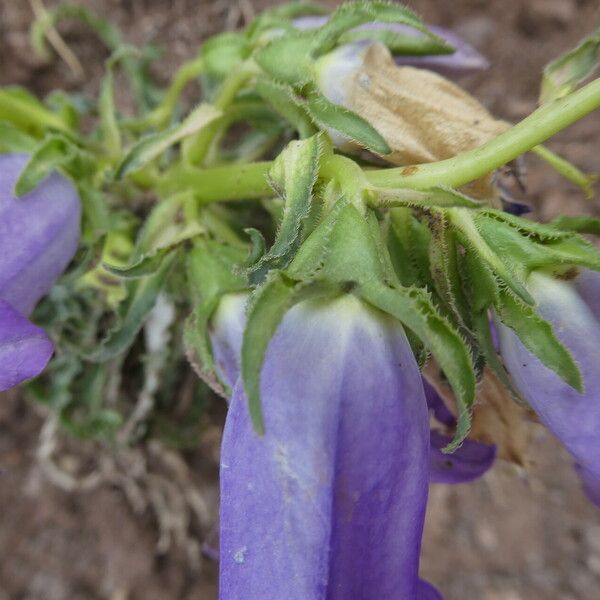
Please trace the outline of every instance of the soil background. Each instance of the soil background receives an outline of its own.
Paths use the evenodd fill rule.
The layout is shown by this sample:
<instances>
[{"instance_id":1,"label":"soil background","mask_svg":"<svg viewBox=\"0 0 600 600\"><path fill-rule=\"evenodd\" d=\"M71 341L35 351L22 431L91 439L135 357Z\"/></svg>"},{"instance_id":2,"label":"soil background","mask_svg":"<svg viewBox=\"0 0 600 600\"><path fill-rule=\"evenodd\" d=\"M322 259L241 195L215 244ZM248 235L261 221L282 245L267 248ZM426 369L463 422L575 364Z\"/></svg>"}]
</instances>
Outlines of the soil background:
<instances>
[{"instance_id":1,"label":"soil background","mask_svg":"<svg viewBox=\"0 0 600 600\"><path fill-rule=\"evenodd\" d=\"M183 543L161 544L156 514L142 503L136 507L120 484L102 484L88 491L67 491L51 482L38 459L40 430L46 415L14 394L3 394L0 403L0 600L212 600L216 598L216 566L210 559L191 561ZM527 473L501 462L479 482L457 487L432 486L422 557L422 576L436 584L447 600L597 600L600 596L600 513L585 501L567 455L542 428L536 428ZM598 2L591 0L416 0L408 3L430 23L453 28L481 50L493 63L489 71L471 77L462 83L498 116L516 122L535 108L542 66L593 29L598 19ZM87 0L81 3L120 25L125 39L133 44L152 43L165 49L155 71L157 80L164 83L184 59L194 56L204 37L221 29L239 27L256 11L275 2L260 0ZM20 84L42 97L56 87L92 95L98 91L106 51L84 27L71 23L59 29L84 66L85 77L75 77L58 57L46 63L35 57L28 44L27 31L32 18L31 4L25 0L0 0L0 84ZM533 157L528 159L528 195L543 220L561 213L599 212L599 194L592 202ZM600 115L595 113L552 140L549 146L587 170L600 170ZM215 505L218 424L212 430L212 442L183 455L191 486ZM97 449L90 445L76 449L79 455L93 457ZM210 528L190 528L190 535L202 539Z\"/></svg>"}]
</instances>

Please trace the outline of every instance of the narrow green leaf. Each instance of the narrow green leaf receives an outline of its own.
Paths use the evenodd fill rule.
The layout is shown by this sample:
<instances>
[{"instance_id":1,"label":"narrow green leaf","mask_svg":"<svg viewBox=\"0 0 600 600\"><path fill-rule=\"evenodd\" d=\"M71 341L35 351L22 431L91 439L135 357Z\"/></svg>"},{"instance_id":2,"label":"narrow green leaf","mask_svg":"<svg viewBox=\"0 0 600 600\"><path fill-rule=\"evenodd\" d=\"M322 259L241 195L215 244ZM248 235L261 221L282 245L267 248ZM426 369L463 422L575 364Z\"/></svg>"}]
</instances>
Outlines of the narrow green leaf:
<instances>
[{"instance_id":1,"label":"narrow green leaf","mask_svg":"<svg viewBox=\"0 0 600 600\"><path fill-rule=\"evenodd\" d=\"M159 294L163 288L176 256L176 252L172 252L170 256L165 259L157 272L141 280L130 282L130 290L127 301L123 303L118 324L111 330L103 341L89 354L85 357L88 361L101 363L105 362L127 350L131 346L142 327L146 318L153 307Z\"/></svg>"},{"instance_id":2,"label":"narrow green leaf","mask_svg":"<svg viewBox=\"0 0 600 600\"><path fill-rule=\"evenodd\" d=\"M444 40L432 35L417 35L395 31L383 28L379 29L363 29L360 28L347 31L340 36L339 40L339 44L345 44L365 40L375 40L384 44L390 51L394 55L406 55L413 56L432 55L451 54L456 50Z\"/></svg>"},{"instance_id":3,"label":"narrow green leaf","mask_svg":"<svg viewBox=\"0 0 600 600\"><path fill-rule=\"evenodd\" d=\"M174 126L162 132L153 134L143 138L132 147L116 171L115 178L120 179L141 168L159 156L169 148L186 138L197 133L221 117L222 111L209 104L201 104L180 124Z\"/></svg>"},{"instance_id":4,"label":"narrow green leaf","mask_svg":"<svg viewBox=\"0 0 600 600\"><path fill-rule=\"evenodd\" d=\"M142 257L138 261L131 265L124 267L117 267L103 262L103 268L107 271L119 277L126 279L138 279L155 273L160 267L163 261L172 250L172 246L166 248L162 248Z\"/></svg>"},{"instance_id":5,"label":"narrow green leaf","mask_svg":"<svg viewBox=\"0 0 600 600\"><path fill-rule=\"evenodd\" d=\"M441 208L454 207L481 208L485 206L483 203L453 189L444 187L436 187L425 190L397 189L373 187L369 189L369 193L372 198L370 202L373 207L383 208L402 207L404 206L418 208L437 207Z\"/></svg>"},{"instance_id":6,"label":"narrow green leaf","mask_svg":"<svg viewBox=\"0 0 600 600\"><path fill-rule=\"evenodd\" d=\"M550 226L562 231L571 231L586 234L590 234L600 236L600 218L588 216L560 216L550 222Z\"/></svg>"},{"instance_id":7,"label":"narrow green leaf","mask_svg":"<svg viewBox=\"0 0 600 600\"><path fill-rule=\"evenodd\" d=\"M249 411L254 428L260 435L264 434L264 424L261 407L260 396L260 386L261 370L269 342L291 304L294 295L296 284L280 272L272 272L264 283L253 295L248 311L246 328L244 332L241 355L241 374L249 406Z\"/></svg>"},{"instance_id":8,"label":"narrow green leaf","mask_svg":"<svg viewBox=\"0 0 600 600\"><path fill-rule=\"evenodd\" d=\"M105 75L101 85L98 107L100 119L100 129L102 133L103 143L108 154L111 158L116 160L120 157L122 146L121 135L117 120L116 109L114 99L114 69L125 57L137 53L137 49L126 46L122 46L111 55L105 64Z\"/></svg>"},{"instance_id":9,"label":"narrow green leaf","mask_svg":"<svg viewBox=\"0 0 600 600\"><path fill-rule=\"evenodd\" d=\"M426 28L421 20L409 9L402 5L378 0L347 2L340 5L330 18L326 24L317 31L315 36L314 51L319 55L329 51L338 43L340 37L346 32L363 24L371 22L398 23L410 26L430 36L435 37Z\"/></svg>"},{"instance_id":10,"label":"narrow green leaf","mask_svg":"<svg viewBox=\"0 0 600 600\"><path fill-rule=\"evenodd\" d=\"M537 314L533 308L521 302L511 294L500 291L500 304L496 306L496 310L502 322L509 327L513 329L527 349L531 352L546 366L554 371L568 384L583 394L583 381L581 373L573 357L567 348L556 338L551 324Z\"/></svg>"},{"instance_id":11,"label":"narrow green leaf","mask_svg":"<svg viewBox=\"0 0 600 600\"><path fill-rule=\"evenodd\" d=\"M485 261L496 275L516 294L524 301L529 304L533 304L533 299L523 283L514 271L513 266L509 267L502 258L502 248L488 243L482 236L471 211L465 208L450 208L445 210L450 222L458 233L468 252L476 252L481 259Z\"/></svg>"},{"instance_id":12,"label":"narrow green leaf","mask_svg":"<svg viewBox=\"0 0 600 600\"><path fill-rule=\"evenodd\" d=\"M322 128L331 128L345 135L362 146L380 155L386 155L390 153L391 149L383 137L370 123L354 112L332 103L318 92L312 92L303 104L306 111L313 121Z\"/></svg>"},{"instance_id":13,"label":"narrow green leaf","mask_svg":"<svg viewBox=\"0 0 600 600\"><path fill-rule=\"evenodd\" d=\"M432 277L437 293L441 300L443 305L458 325L467 333L470 329L469 316L470 310L464 293L458 265L457 247L453 232L442 215L433 215L430 224L432 239L429 249L429 261Z\"/></svg>"},{"instance_id":14,"label":"narrow green leaf","mask_svg":"<svg viewBox=\"0 0 600 600\"><path fill-rule=\"evenodd\" d=\"M69 140L62 136L52 135L42 142L31 156L27 164L21 173L15 185L15 193L17 197L21 197L31 191L54 170L71 162L75 157L77 153L77 149Z\"/></svg>"},{"instance_id":15,"label":"narrow green leaf","mask_svg":"<svg viewBox=\"0 0 600 600\"><path fill-rule=\"evenodd\" d=\"M269 180L272 188L284 201L284 208L281 222L273 245L250 271L251 279L255 282L262 281L269 270L286 267L299 245L302 227L310 212L313 188L319 171L319 162L322 150L321 137L319 134L305 140L291 142L275 161L269 175Z\"/></svg>"}]
</instances>

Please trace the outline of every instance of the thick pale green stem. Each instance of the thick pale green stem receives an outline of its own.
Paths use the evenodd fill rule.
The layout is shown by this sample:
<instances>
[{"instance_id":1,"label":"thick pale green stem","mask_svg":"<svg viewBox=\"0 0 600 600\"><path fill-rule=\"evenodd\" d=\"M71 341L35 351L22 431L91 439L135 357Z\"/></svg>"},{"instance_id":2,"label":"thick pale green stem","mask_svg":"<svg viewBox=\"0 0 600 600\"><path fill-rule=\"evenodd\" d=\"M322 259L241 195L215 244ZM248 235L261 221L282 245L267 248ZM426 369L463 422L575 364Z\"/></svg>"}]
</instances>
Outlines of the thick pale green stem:
<instances>
[{"instance_id":1,"label":"thick pale green stem","mask_svg":"<svg viewBox=\"0 0 600 600\"><path fill-rule=\"evenodd\" d=\"M453 187L459 187L491 172L540 144L558 132L572 124L600 106L600 79L596 79L584 87L568 96L543 105L521 122L484 145L449 159L438 162L390 169L367 172L367 178L373 184L380 187L423 189L443 185Z\"/></svg>"},{"instance_id":2,"label":"thick pale green stem","mask_svg":"<svg viewBox=\"0 0 600 600\"><path fill-rule=\"evenodd\" d=\"M200 169L189 166L180 166L174 168L161 178L158 184L158 192L161 197L169 196L182 191L193 191L202 203L238 200L253 200L270 196L274 194L267 180L267 174L272 166L272 162L257 162L255 163L230 165L205 169Z\"/></svg>"}]
</instances>

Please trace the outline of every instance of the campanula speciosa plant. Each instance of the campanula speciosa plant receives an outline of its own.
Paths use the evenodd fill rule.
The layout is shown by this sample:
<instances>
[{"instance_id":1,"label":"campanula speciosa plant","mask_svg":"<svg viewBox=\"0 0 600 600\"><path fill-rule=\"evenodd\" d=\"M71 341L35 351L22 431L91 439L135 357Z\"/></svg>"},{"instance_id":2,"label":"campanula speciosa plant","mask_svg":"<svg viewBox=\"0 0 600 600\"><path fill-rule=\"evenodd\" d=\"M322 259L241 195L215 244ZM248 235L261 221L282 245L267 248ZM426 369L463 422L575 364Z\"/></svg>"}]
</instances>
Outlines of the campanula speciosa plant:
<instances>
[{"instance_id":1,"label":"campanula speciosa plant","mask_svg":"<svg viewBox=\"0 0 600 600\"><path fill-rule=\"evenodd\" d=\"M539 108L517 125L498 119L461 86L461 75L489 67L485 58L453 33L428 25L403 5L378 1L342 3L333 13L306 2L278 6L260 14L243 30L215 35L159 89L148 74L149 51L125 46L114 28L82 9L54 8L33 26L34 47L43 48L46 33L64 16L79 18L98 33L111 52L97 100L85 104L66 94L44 102L18 87L0 88L0 358L3 390L40 373L56 346L56 356L26 390L58 412L64 429L81 437L130 444L160 435L185 445L198 436L209 387L228 402L221 452L220 593L221 600L438 600L441 594L419 576L419 557L429 483L464 483L482 476L499 459L521 463L493 428L472 427L493 389L496 417L523 405L567 447L589 497L598 504L600 481L597 354L600 301L600 253L586 235L599 233L599 221L590 217L561 217L547 224L521 216L528 208L510 197L498 171L533 151L592 198L594 180L541 144L600 106L600 79L587 82L596 67L600 38L596 32L547 66L543 74ZM117 109L115 75L120 69L129 81L137 112L126 115ZM194 79L201 81L201 101L191 108L182 99L183 88ZM174 416L176 399L185 393L190 414Z\"/></svg>"}]
</instances>

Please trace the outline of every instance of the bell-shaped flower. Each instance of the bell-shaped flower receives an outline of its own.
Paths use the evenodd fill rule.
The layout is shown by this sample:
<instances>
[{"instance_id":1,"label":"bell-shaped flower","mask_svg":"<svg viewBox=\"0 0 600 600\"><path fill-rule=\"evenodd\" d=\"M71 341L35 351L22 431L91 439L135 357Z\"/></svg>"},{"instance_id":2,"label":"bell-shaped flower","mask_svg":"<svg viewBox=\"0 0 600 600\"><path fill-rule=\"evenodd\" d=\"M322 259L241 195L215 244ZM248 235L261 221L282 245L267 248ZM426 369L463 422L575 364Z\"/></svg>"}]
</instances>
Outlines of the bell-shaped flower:
<instances>
[{"instance_id":1,"label":"bell-shaped flower","mask_svg":"<svg viewBox=\"0 0 600 600\"><path fill-rule=\"evenodd\" d=\"M52 355L52 345L46 335L25 318L62 273L75 253L80 235L80 204L75 188L62 176L54 172L32 191L21 198L16 198L14 194L15 184L29 157L22 154L0 155L0 356L0 390L4 390L40 373Z\"/></svg>"},{"instance_id":2,"label":"bell-shaped flower","mask_svg":"<svg viewBox=\"0 0 600 600\"><path fill-rule=\"evenodd\" d=\"M574 458L585 489L593 502L600 506L600 371L597 366L600 353L600 304L597 293L600 289L600 273L585 271L573 280L562 280L538 273L529 276L528 286L537 303L538 312L553 325L555 335L572 354L582 373L585 391L581 394L566 383L527 349L512 330L502 324L498 326L501 356L516 388L535 412L540 420L564 445Z\"/></svg>"},{"instance_id":3,"label":"bell-shaped flower","mask_svg":"<svg viewBox=\"0 0 600 600\"><path fill-rule=\"evenodd\" d=\"M263 437L254 432L241 382L236 385L226 421L221 458L221 503L220 600L255 599L267 600L428 599L441 598L437 592L418 578L419 557L429 478L429 434L428 413L420 372L401 325L349 295L328 301L306 300L292 308L284 317L268 347L261 374L261 394L265 428Z\"/></svg>"}]
</instances>

